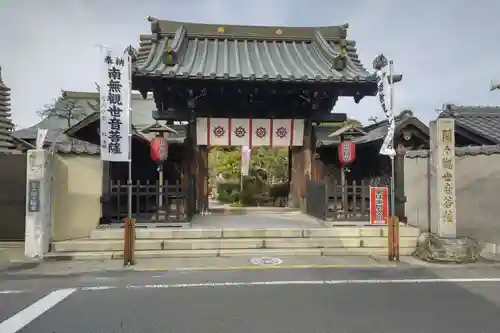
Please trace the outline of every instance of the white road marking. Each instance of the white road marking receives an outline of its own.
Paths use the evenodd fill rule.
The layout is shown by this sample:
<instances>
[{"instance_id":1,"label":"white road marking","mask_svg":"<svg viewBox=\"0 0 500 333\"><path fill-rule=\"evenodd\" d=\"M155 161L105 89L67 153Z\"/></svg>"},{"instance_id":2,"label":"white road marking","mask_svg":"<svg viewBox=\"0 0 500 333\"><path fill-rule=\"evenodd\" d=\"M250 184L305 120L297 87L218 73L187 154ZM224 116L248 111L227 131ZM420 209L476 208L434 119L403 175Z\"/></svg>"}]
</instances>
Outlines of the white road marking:
<instances>
[{"instance_id":1,"label":"white road marking","mask_svg":"<svg viewBox=\"0 0 500 333\"><path fill-rule=\"evenodd\" d=\"M500 282L500 278L428 278L430 279L423 278L419 279L387 279L343 280L310 280L288 281L284 280L280 281L260 281L238 282L214 282L200 283L178 284L164 284L142 285L131 285L125 287L128 289L157 289L180 288L209 287L228 287L251 286L282 285L332 285L355 284L413 284L436 283L493 283Z\"/></svg>"},{"instance_id":2,"label":"white road marking","mask_svg":"<svg viewBox=\"0 0 500 333\"><path fill-rule=\"evenodd\" d=\"M81 290L84 291L90 291L107 290L116 288L116 286L91 286L89 287L82 287Z\"/></svg>"},{"instance_id":3,"label":"white road marking","mask_svg":"<svg viewBox=\"0 0 500 333\"><path fill-rule=\"evenodd\" d=\"M260 266L276 266L282 264L283 262L280 258L270 257L256 257L251 259L250 258L250 263Z\"/></svg>"},{"instance_id":4,"label":"white road marking","mask_svg":"<svg viewBox=\"0 0 500 333\"><path fill-rule=\"evenodd\" d=\"M15 333L19 331L24 327L57 304L65 299L78 289L72 288L70 289L62 289L54 291L11 317L0 324L0 332L5 333Z\"/></svg>"},{"instance_id":5,"label":"white road marking","mask_svg":"<svg viewBox=\"0 0 500 333\"><path fill-rule=\"evenodd\" d=\"M25 290L0 290L0 294L18 294L26 292Z\"/></svg>"}]
</instances>

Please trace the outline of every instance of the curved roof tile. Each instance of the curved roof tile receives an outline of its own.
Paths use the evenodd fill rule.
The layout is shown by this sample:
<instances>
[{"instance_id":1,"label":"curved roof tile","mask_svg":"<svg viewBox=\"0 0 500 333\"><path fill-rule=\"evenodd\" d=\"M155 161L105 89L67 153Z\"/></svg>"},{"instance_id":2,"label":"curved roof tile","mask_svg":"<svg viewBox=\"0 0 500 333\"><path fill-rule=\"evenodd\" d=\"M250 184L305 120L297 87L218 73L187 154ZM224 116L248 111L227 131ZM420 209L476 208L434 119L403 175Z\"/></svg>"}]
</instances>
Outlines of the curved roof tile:
<instances>
[{"instance_id":1,"label":"curved roof tile","mask_svg":"<svg viewBox=\"0 0 500 333\"><path fill-rule=\"evenodd\" d=\"M376 84L376 78L363 67L358 57L354 42L345 40L347 26L321 27L311 28L224 26L151 20L154 34L141 36L140 46L134 62L134 75L154 75L169 77L208 79L280 81L353 82L367 81ZM346 55L346 67L336 71L335 60L341 53Z\"/></svg>"}]
</instances>

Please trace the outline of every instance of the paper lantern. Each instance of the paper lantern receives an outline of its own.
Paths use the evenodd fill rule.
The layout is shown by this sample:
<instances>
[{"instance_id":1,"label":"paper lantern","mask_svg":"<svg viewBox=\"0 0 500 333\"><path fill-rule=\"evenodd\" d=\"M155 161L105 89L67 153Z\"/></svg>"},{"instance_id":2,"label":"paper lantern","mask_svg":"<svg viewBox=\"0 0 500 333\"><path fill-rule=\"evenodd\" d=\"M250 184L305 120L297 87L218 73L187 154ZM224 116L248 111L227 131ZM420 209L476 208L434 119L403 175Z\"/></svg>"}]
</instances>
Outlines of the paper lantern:
<instances>
[{"instance_id":1,"label":"paper lantern","mask_svg":"<svg viewBox=\"0 0 500 333\"><path fill-rule=\"evenodd\" d=\"M150 143L150 159L158 163L162 162L166 160L168 156L168 144L166 138L159 136L157 136L152 139Z\"/></svg>"},{"instance_id":2,"label":"paper lantern","mask_svg":"<svg viewBox=\"0 0 500 333\"><path fill-rule=\"evenodd\" d=\"M354 162L355 158L355 145L353 142L349 141L343 141L339 144L338 151L338 155L340 164L344 165L349 164Z\"/></svg>"}]
</instances>

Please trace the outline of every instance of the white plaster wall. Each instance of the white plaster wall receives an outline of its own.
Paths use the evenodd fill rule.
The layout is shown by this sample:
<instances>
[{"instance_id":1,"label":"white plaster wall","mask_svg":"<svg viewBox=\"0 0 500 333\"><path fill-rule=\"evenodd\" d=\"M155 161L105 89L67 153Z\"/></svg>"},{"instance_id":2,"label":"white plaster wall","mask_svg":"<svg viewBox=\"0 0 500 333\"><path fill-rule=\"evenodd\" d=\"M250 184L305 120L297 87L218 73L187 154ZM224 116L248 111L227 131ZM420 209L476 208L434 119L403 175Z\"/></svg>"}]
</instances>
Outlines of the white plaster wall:
<instances>
[{"instance_id":1,"label":"white plaster wall","mask_svg":"<svg viewBox=\"0 0 500 333\"><path fill-rule=\"evenodd\" d=\"M482 241L500 243L500 153L494 153L489 155L484 154L456 156L456 179L457 235L462 236L470 236ZM409 224L428 231L429 225L429 220L428 216L429 206L427 158L411 158L405 157L405 190L407 199L406 212ZM436 232L436 226L431 225L432 232Z\"/></svg>"}]
</instances>

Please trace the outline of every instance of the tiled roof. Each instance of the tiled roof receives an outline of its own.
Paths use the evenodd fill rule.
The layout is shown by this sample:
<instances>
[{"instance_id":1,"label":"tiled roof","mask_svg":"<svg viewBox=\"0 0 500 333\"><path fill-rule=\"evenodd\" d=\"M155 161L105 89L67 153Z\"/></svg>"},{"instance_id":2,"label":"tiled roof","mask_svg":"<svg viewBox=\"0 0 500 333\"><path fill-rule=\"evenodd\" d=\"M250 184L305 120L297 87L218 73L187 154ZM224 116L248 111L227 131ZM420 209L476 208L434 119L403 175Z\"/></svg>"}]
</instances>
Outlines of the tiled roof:
<instances>
[{"instance_id":1,"label":"tiled roof","mask_svg":"<svg viewBox=\"0 0 500 333\"><path fill-rule=\"evenodd\" d=\"M86 142L70 138L62 132L68 128L68 124L67 120L56 116L49 116L37 124L25 129L18 130L13 133L15 137L31 143L35 142L38 129L48 129L46 141L46 145L49 146L56 141L56 150L62 153L91 154L99 154L99 146ZM95 114L98 107L99 94L96 92L76 92L64 91L61 98L56 103L56 107L61 107L61 103L68 100L75 104L79 115L70 121L72 127L89 116ZM132 99L132 123L136 129L140 130L154 123L152 116L152 111L156 109L152 96L149 96L144 100L140 94L133 94ZM97 119L99 118L97 112Z\"/></svg>"},{"instance_id":2,"label":"tiled roof","mask_svg":"<svg viewBox=\"0 0 500 333\"><path fill-rule=\"evenodd\" d=\"M363 129L367 134L358 138L354 139L355 143L359 144L371 142L383 139L386 136L388 128L388 120L384 120L373 124L363 127ZM428 127L421 122L418 118L414 117L411 111L405 110L407 111L402 111L399 115L395 116L396 126L396 131L398 131L400 126L405 126L408 121L412 122L415 124L417 124L424 129Z\"/></svg>"},{"instance_id":3,"label":"tiled roof","mask_svg":"<svg viewBox=\"0 0 500 333\"><path fill-rule=\"evenodd\" d=\"M166 77L196 78L201 79L301 81L350 82L371 82L375 86L376 78L363 67L358 57L354 41L345 40L347 26L305 28L223 26L152 20L152 35L142 36L134 67L135 75L154 75ZM346 55L345 68L336 70L337 58L341 53Z\"/></svg>"},{"instance_id":4,"label":"tiled roof","mask_svg":"<svg viewBox=\"0 0 500 333\"><path fill-rule=\"evenodd\" d=\"M3 151L16 148L13 141L12 133L14 126L11 119L10 98L10 89L3 82L1 72L1 66L0 69L0 151Z\"/></svg>"},{"instance_id":5,"label":"tiled roof","mask_svg":"<svg viewBox=\"0 0 500 333\"><path fill-rule=\"evenodd\" d=\"M21 139L30 143L35 144L38 129L48 129L47 136L45 140L45 147L51 147L55 142L55 150L64 153L86 153L95 154L99 147L90 147L87 143L67 137L62 131L68 127L68 119L58 116L58 111L46 117L38 123L28 128L17 130L12 134L17 138ZM75 117L69 120L71 126L89 114L93 113L98 107L98 94L96 99L93 93L67 92L63 91L61 96L55 103L54 108L59 109L67 108L70 103Z\"/></svg>"},{"instance_id":6,"label":"tiled roof","mask_svg":"<svg viewBox=\"0 0 500 333\"><path fill-rule=\"evenodd\" d=\"M441 118L454 118L456 124L465 129L490 141L494 144L500 144L500 107L492 106L458 106L450 104L446 104L443 108L443 110L439 116Z\"/></svg>"},{"instance_id":7,"label":"tiled roof","mask_svg":"<svg viewBox=\"0 0 500 333\"><path fill-rule=\"evenodd\" d=\"M463 156L489 155L496 154L500 154L500 145L485 145L481 146L477 146L455 147L455 155L460 157ZM429 157L429 150L415 150L413 151L407 151L404 157L411 158L425 158Z\"/></svg>"},{"instance_id":8,"label":"tiled roof","mask_svg":"<svg viewBox=\"0 0 500 333\"><path fill-rule=\"evenodd\" d=\"M336 145L340 143L340 141L339 137L329 137L330 133L331 133L341 128L342 126L338 125L340 126L315 126L316 145L319 147L320 146L327 146Z\"/></svg>"},{"instance_id":9,"label":"tiled roof","mask_svg":"<svg viewBox=\"0 0 500 333\"><path fill-rule=\"evenodd\" d=\"M78 123L64 131L68 136L75 138L79 138L79 132L80 130L89 126L99 126L98 123L100 120L100 112L95 112L90 115ZM187 125L179 124L167 125L177 133L170 133L168 137L167 136L167 141L171 143L183 143L186 137L187 129ZM149 125L141 124L137 125L133 124L132 134L141 137L145 139L150 140L154 134L150 133L145 133L141 131L149 127L156 122L151 117L151 122ZM99 137L96 131L95 137L92 139L99 143ZM85 140L92 140L89 137Z\"/></svg>"}]
</instances>

